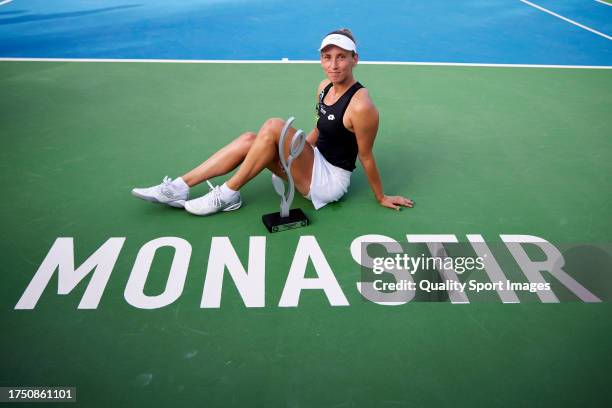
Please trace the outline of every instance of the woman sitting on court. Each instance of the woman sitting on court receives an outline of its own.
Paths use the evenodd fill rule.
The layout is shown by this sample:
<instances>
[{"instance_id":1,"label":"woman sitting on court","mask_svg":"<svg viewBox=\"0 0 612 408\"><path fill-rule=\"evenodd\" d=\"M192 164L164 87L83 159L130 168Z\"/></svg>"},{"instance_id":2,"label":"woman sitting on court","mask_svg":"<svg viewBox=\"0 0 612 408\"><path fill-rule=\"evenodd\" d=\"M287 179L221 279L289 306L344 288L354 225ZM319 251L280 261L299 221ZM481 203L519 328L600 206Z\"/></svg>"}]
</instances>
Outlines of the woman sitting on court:
<instances>
[{"instance_id":1,"label":"woman sitting on court","mask_svg":"<svg viewBox=\"0 0 612 408\"><path fill-rule=\"evenodd\" d=\"M306 138L307 142L302 152L292 163L291 170L297 190L313 203L316 210L328 203L339 200L348 190L351 175L358 155L375 197L382 206L398 210L401 206L412 207L413 201L400 196L388 196L383 193L381 180L372 151L373 144L378 130L379 115L366 89L354 79L353 70L359 60L354 38L349 29L341 29L328 34L323 40L320 47L320 60L327 79L321 82L318 89L317 125ZM265 168L286 179L284 172L280 164L278 150L279 139L285 122L277 117L266 121L258 133L248 132L241 135L197 167L175 180L165 178L162 184L148 188L137 188L132 190L133 195L146 200L184 208L193 215L208 215L222 211L231 211L240 208L242 203L239 190ZM188 201L190 187L212 178L229 173L240 165L238 171L221 186L217 186L204 196ZM293 127L288 130L288 141L297 132ZM289 153L289 143L287 143L285 158Z\"/></svg>"}]
</instances>

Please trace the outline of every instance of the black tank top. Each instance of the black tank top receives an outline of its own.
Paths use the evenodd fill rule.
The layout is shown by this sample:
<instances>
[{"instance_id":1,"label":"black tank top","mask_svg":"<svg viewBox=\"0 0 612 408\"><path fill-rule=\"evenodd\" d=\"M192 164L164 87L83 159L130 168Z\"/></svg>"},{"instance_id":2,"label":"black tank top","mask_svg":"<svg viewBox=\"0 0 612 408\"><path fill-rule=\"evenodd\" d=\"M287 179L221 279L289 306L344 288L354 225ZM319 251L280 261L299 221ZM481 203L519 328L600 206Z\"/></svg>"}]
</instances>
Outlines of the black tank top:
<instances>
[{"instance_id":1,"label":"black tank top","mask_svg":"<svg viewBox=\"0 0 612 408\"><path fill-rule=\"evenodd\" d=\"M325 97L333 85L332 83L328 84L319 96L319 102L317 105L317 127L319 134L316 146L328 162L336 166L352 172L355 168L355 164L358 152L358 147L355 134L347 129L343 124L343 117L351 99L356 92L363 87L359 82L355 82L333 105L327 105L323 102Z\"/></svg>"}]
</instances>

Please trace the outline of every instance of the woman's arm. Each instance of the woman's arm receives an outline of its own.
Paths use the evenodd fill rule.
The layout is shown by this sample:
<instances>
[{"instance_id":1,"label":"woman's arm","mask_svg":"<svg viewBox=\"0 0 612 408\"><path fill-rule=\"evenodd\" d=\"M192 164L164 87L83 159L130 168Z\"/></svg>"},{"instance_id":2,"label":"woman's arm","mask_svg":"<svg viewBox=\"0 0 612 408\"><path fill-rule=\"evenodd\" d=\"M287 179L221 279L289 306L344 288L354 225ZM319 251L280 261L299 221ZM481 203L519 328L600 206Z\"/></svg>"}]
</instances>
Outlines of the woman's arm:
<instances>
[{"instance_id":1,"label":"woman's arm","mask_svg":"<svg viewBox=\"0 0 612 408\"><path fill-rule=\"evenodd\" d=\"M375 138L378 130L379 120L379 113L368 96L361 98L355 98L353 106L351 106L351 114L350 119L357 141L359 158L371 188L377 201L383 206L392 209L399 210L402 206L409 207L413 207L413 201L401 196L388 196L384 194L381 179L372 150Z\"/></svg>"}]
</instances>

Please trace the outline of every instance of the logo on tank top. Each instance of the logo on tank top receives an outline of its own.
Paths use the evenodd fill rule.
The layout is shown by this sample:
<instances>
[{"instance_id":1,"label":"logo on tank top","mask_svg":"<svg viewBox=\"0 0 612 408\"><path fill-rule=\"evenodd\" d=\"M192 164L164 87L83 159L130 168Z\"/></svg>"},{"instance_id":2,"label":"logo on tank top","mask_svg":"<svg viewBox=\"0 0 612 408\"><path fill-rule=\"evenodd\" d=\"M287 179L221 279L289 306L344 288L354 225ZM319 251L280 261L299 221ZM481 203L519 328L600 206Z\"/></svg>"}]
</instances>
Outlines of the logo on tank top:
<instances>
[{"instance_id":1,"label":"logo on tank top","mask_svg":"<svg viewBox=\"0 0 612 408\"><path fill-rule=\"evenodd\" d=\"M331 115L328 115L328 120L329 120L331 121L335 119L335 116L333 114L329 114Z\"/></svg>"}]
</instances>

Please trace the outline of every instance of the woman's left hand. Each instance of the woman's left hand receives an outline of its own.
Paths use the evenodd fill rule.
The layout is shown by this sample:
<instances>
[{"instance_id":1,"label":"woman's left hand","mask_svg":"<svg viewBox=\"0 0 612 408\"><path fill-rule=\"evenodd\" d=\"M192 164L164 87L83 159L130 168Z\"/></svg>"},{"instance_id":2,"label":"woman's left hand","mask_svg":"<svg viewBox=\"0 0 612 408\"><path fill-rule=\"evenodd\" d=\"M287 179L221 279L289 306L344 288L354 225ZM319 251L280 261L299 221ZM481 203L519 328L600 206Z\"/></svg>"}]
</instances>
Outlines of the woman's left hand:
<instances>
[{"instance_id":1,"label":"woman's left hand","mask_svg":"<svg viewBox=\"0 0 612 408\"><path fill-rule=\"evenodd\" d=\"M412 208L414 204L413 200L400 196L390 196L384 195L382 199L379 200L380 204L385 207L397 210L399 211L402 206Z\"/></svg>"}]
</instances>

